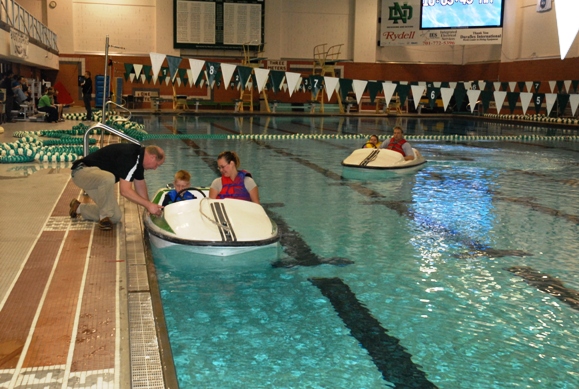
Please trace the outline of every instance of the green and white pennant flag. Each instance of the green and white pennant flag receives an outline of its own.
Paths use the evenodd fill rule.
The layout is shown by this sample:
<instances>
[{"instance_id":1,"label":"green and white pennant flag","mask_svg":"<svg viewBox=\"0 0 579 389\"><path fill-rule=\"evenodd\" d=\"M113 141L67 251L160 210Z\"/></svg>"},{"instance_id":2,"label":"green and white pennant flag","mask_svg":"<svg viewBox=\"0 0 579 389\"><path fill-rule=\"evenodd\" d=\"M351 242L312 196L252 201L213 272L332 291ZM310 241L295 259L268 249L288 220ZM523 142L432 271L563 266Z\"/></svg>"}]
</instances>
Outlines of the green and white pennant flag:
<instances>
[{"instance_id":1,"label":"green and white pennant flag","mask_svg":"<svg viewBox=\"0 0 579 389\"><path fill-rule=\"evenodd\" d=\"M227 90L229 85L231 81L231 79L237 67L237 66L232 64L222 63L221 66L221 71L225 88Z\"/></svg>"},{"instance_id":2,"label":"green and white pennant flag","mask_svg":"<svg viewBox=\"0 0 579 389\"><path fill-rule=\"evenodd\" d=\"M396 89L397 85L389 81L385 81L382 85L383 87L385 102L386 107L388 107L392 97Z\"/></svg>"},{"instance_id":3,"label":"green and white pennant flag","mask_svg":"<svg viewBox=\"0 0 579 389\"><path fill-rule=\"evenodd\" d=\"M531 100L533 96L533 93L527 92L521 92L520 95L521 104L523 112L523 115L525 115L529 106Z\"/></svg>"},{"instance_id":4,"label":"green and white pennant flag","mask_svg":"<svg viewBox=\"0 0 579 389\"><path fill-rule=\"evenodd\" d=\"M454 89L449 87L441 87L440 90L442 100L443 102L444 110L445 112L447 108L454 93Z\"/></svg>"},{"instance_id":5,"label":"green and white pennant flag","mask_svg":"<svg viewBox=\"0 0 579 389\"><path fill-rule=\"evenodd\" d=\"M497 90L493 92L493 95L495 100L495 104L497 112L497 114L500 114L500 112L504 103L507 93L507 91L503 91Z\"/></svg>"},{"instance_id":6,"label":"green and white pennant flag","mask_svg":"<svg viewBox=\"0 0 579 389\"><path fill-rule=\"evenodd\" d=\"M553 93L546 93L545 95L547 112L547 116L549 116L552 109L557 99L557 94Z\"/></svg>"},{"instance_id":7,"label":"green and white pennant flag","mask_svg":"<svg viewBox=\"0 0 579 389\"><path fill-rule=\"evenodd\" d=\"M133 66L135 73L135 77L138 81L140 78L143 67L143 65L141 64L134 64Z\"/></svg>"},{"instance_id":8,"label":"green and white pennant flag","mask_svg":"<svg viewBox=\"0 0 579 389\"><path fill-rule=\"evenodd\" d=\"M362 97L367 85L368 81L362 80L353 80L352 83L352 88L356 96L357 103L359 106Z\"/></svg>"},{"instance_id":9,"label":"green and white pennant flag","mask_svg":"<svg viewBox=\"0 0 579 389\"><path fill-rule=\"evenodd\" d=\"M481 91L480 89L471 89L467 90L467 99L468 97L471 113L473 113L476 105L478 101Z\"/></svg>"},{"instance_id":10,"label":"green and white pennant flag","mask_svg":"<svg viewBox=\"0 0 579 389\"><path fill-rule=\"evenodd\" d=\"M557 0L555 6L558 33L560 50L560 56L562 60L565 58L575 39L579 31L579 24L577 20L577 15L579 15L579 1L575 0Z\"/></svg>"},{"instance_id":11,"label":"green and white pennant flag","mask_svg":"<svg viewBox=\"0 0 579 389\"><path fill-rule=\"evenodd\" d=\"M422 85L411 85L412 94L414 102L415 108L416 109L418 109L419 104L423 94L424 93L426 89L426 85Z\"/></svg>"},{"instance_id":12,"label":"green and white pennant flag","mask_svg":"<svg viewBox=\"0 0 579 389\"><path fill-rule=\"evenodd\" d=\"M329 101L334 93L335 92L337 92L337 88L339 87L339 78L335 77L324 76L324 80L325 90L328 100Z\"/></svg>"},{"instance_id":13,"label":"green and white pennant flag","mask_svg":"<svg viewBox=\"0 0 579 389\"><path fill-rule=\"evenodd\" d=\"M201 60L193 59L189 59L189 63L190 67L187 72L188 73L189 85L192 87L195 83L196 80L198 80L200 74L205 64L205 61Z\"/></svg>"},{"instance_id":14,"label":"green and white pennant flag","mask_svg":"<svg viewBox=\"0 0 579 389\"><path fill-rule=\"evenodd\" d=\"M572 115L575 116L576 111L579 104L579 94L572 94L569 96L569 100L572 111Z\"/></svg>"},{"instance_id":15,"label":"green and white pennant flag","mask_svg":"<svg viewBox=\"0 0 579 389\"><path fill-rule=\"evenodd\" d=\"M292 72L286 72L285 75L287 83L288 91L290 97L291 97L293 93L299 85L301 77L301 74Z\"/></svg>"},{"instance_id":16,"label":"green and white pennant flag","mask_svg":"<svg viewBox=\"0 0 579 389\"><path fill-rule=\"evenodd\" d=\"M165 54L155 53L150 52L150 56L153 73L153 81L154 85L157 81L157 78L162 66L166 56Z\"/></svg>"},{"instance_id":17,"label":"green and white pennant flag","mask_svg":"<svg viewBox=\"0 0 579 389\"><path fill-rule=\"evenodd\" d=\"M169 67L170 82L174 82L178 74L178 70L182 59L181 57L171 56L172 55L168 55L166 56Z\"/></svg>"}]
</instances>

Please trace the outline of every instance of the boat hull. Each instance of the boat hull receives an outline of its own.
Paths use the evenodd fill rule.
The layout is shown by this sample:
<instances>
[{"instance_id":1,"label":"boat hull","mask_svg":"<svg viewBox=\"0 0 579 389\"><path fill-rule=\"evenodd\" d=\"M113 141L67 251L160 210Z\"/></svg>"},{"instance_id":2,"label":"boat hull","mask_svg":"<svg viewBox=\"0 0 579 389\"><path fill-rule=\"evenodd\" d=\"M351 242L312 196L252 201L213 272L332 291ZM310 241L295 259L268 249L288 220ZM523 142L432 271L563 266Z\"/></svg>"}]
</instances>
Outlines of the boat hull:
<instances>
[{"instance_id":1,"label":"boat hull","mask_svg":"<svg viewBox=\"0 0 579 389\"><path fill-rule=\"evenodd\" d=\"M154 216L145 211L143 216L144 224L149 235L152 246L160 250L168 249L214 256L224 256L235 255L252 251L269 246L277 247L280 237L276 224L270 219L261 205L246 201L230 199L217 200L198 196L199 198L170 204L165 207L162 216ZM155 202L161 203L165 193L157 194L154 199Z\"/></svg>"},{"instance_id":2,"label":"boat hull","mask_svg":"<svg viewBox=\"0 0 579 389\"><path fill-rule=\"evenodd\" d=\"M401 171L408 169L415 168L424 164L427 162L418 150L414 149L415 159L410 161L405 161L401 153L387 149L380 149L364 148L354 150L347 158L342 161L342 165L345 167L361 169L384 170L397 170Z\"/></svg>"}]
</instances>

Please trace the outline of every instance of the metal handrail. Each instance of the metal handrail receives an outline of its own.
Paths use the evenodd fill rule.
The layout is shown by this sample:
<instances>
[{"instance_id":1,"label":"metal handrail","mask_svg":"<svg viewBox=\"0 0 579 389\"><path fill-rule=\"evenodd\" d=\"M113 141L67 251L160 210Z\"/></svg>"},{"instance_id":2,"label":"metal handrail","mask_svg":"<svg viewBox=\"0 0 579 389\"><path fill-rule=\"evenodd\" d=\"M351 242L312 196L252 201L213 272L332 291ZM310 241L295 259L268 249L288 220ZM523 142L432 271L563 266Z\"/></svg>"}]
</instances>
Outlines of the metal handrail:
<instances>
[{"instance_id":1,"label":"metal handrail","mask_svg":"<svg viewBox=\"0 0 579 389\"><path fill-rule=\"evenodd\" d=\"M85 157L89 154L89 136L90 132L94 129L99 128L110 133L118 136L126 140L136 144L141 145L139 141L129 136L122 132L104 124L100 122L88 128L84 135L83 140L83 153Z\"/></svg>"},{"instance_id":2,"label":"metal handrail","mask_svg":"<svg viewBox=\"0 0 579 389\"><path fill-rule=\"evenodd\" d=\"M131 119L132 115L131 111L123 105L121 105L111 100L109 100L105 102L105 112L108 112L108 105L112 105L125 111L128 112L129 116L127 117L119 118L114 121L128 121ZM103 120L105 117L105 115L103 115Z\"/></svg>"}]
</instances>

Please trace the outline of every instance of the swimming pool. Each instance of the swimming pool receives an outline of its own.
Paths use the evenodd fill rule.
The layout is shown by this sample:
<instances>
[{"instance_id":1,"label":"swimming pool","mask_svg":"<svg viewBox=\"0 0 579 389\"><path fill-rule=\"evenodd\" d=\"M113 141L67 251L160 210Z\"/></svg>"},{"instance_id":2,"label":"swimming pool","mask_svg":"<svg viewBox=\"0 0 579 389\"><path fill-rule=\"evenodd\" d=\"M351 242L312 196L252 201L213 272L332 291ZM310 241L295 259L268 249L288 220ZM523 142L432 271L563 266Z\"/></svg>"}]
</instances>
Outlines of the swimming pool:
<instances>
[{"instance_id":1,"label":"swimming pool","mask_svg":"<svg viewBox=\"0 0 579 389\"><path fill-rule=\"evenodd\" d=\"M160 291L179 383L182 388L510 388L579 388L577 365L579 344L579 245L578 241L579 205L579 143L542 140L506 140L506 136L531 133L545 135L576 134L573 130L466 120L370 118L358 119L291 117L151 117L142 117L149 133L230 134L372 134L385 137L396 123L403 125L409 135L469 134L473 140L411 140L429 162L416 174L352 179L342 179L341 160L363 141L343 139L157 140L167 153L167 162L147 178L150 194L171 180L176 169L189 169L194 185L207 185L217 176L215 158L222 150L237 150L243 168L251 172L259 185L262 203L284 232L282 261L273 266L266 260L235 268L195 265L174 267L170 258L156 259ZM476 140L484 135L497 135L497 140Z\"/></svg>"}]
</instances>

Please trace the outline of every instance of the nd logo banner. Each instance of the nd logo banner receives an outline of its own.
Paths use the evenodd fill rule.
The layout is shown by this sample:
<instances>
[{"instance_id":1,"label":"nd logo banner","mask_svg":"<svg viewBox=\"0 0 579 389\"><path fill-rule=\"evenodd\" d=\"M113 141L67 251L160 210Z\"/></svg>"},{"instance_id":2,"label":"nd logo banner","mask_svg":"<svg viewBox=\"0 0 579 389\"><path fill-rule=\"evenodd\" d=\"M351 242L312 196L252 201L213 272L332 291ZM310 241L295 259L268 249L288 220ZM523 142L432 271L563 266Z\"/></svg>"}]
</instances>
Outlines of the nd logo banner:
<instances>
[{"instance_id":1,"label":"nd logo banner","mask_svg":"<svg viewBox=\"0 0 579 389\"><path fill-rule=\"evenodd\" d=\"M389 6L389 16L388 20L393 22L394 24L398 24L399 21L402 21L402 23L406 24L408 20L412 19L413 13L413 7L405 3L401 6L399 2L394 2L393 6Z\"/></svg>"}]
</instances>

